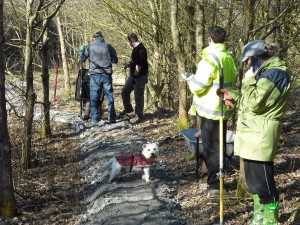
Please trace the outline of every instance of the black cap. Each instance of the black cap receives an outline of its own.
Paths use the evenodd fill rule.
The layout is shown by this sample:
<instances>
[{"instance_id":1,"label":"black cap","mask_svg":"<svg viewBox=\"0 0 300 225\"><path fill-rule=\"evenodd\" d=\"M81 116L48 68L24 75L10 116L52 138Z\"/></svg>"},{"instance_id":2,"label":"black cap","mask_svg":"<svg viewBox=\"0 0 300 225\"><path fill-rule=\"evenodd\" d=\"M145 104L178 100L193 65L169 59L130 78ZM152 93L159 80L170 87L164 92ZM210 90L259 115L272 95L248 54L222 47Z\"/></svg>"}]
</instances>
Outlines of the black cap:
<instances>
[{"instance_id":1,"label":"black cap","mask_svg":"<svg viewBox=\"0 0 300 225\"><path fill-rule=\"evenodd\" d=\"M99 31L97 32L93 35L93 39L94 38L100 37L103 38L102 34L103 33Z\"/></svg>"}]
</instances>

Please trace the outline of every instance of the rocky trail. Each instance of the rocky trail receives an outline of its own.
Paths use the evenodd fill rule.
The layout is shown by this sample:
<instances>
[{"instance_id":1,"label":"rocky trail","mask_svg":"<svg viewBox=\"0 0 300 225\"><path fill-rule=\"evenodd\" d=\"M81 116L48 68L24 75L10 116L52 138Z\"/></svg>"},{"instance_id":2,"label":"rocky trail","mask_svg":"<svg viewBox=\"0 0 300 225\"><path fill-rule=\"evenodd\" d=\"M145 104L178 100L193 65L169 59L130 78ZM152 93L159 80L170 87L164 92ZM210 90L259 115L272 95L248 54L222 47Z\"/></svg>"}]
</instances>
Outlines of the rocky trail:
<instances>
[{"instance_id":1,"label":"rocky trail","mask_svg":"<svg viewBox=\"0 0 300 225\"><path fill-rule=\"evenodd\" d=\"M136 133L131 124L126 121L118 121L116 124L92 125L89 122L81 121L76 114L70 114L60 115L52 113L54 120L62 122L68 122L72 124L76 133L80 135L80 142L82 153L79 157L79 163L82 170L82 180L87 184L84 196L85 200L85 205L76 224L79 225L88 224L92 225L97 224L121 224L125 225L134 224L175 224L184 224L182 220L178 216L179 205L175 195L174 188L172 188L159 178L155 178L156 173L162 172L165 166L163 161L158 159L151 169L152 175L150 185L141 179L141 172L134 172L122 174L111 184L106 183L110 171L99 173L99 166L115 155L120 154L130 154L142 151L142 145L148 141Z\"/></svg>"}]
</instances>

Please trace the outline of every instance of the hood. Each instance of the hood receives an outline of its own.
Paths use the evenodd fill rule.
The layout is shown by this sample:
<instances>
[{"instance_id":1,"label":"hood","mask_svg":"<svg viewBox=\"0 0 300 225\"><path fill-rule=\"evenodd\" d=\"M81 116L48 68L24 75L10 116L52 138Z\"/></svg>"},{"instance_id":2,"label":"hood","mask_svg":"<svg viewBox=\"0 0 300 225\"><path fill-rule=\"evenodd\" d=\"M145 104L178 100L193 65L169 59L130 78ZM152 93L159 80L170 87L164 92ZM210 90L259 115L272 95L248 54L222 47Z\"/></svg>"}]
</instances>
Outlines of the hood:
<instances>
[{"instance_id":1,"label":"hood","mask_svg":"<svg viewBox=\"0 0 300 225\"><path fill-rule=\"evenodd\" d=\"M216 43L218 44L213 44L203 49L202 53L201 51L201 56L204 57L213 52L224 52L226 51L226 47L225 44L221 43Z\"/></svg>"},{"instance_id":2,"label":"hood","mask_svg":"<svg viewBox=\"0 0 300 225\"><path fill-rule=\"evenodd\" d=\"M279 69L285 71L287 71L287 67L285 62L283 61L278 57L273 57L269 59L265 64L262 69L262 71L264 71L270 69Z\"/></svg>"}]
</instances>

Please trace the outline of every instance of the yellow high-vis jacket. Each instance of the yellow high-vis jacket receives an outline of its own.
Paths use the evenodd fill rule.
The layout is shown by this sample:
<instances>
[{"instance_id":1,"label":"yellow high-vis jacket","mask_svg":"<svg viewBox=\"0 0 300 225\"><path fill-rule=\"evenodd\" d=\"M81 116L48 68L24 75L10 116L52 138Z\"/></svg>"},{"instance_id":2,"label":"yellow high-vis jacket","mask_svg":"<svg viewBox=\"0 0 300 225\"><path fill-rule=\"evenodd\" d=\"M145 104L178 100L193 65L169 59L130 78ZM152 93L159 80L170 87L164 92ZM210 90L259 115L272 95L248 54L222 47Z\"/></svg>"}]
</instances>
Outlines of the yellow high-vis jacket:
<instances>
[{"instance_id":1,"label":"yellow high-vis jacket","mask_svg":"<svg viewBox=\"0 0 300 225\"><path fill-rule=\"evenodd\" d=\"M190 110L189 111L190 114L194 115L198 114L199 116L214 120L219 120L221 115L220 104L220 98L217 94L217 91L220 87L220 70L217 62L214 58L215 55L218 58L223 71L223 80L224 78L223 88L227 90L234 90L236 87L236 78L237 72L234 60L231 54L227 52L225 44L213 44L203 50L201 54L202 60L199 62L196 73L190 80L188 84L191 91L194 95L193 98L193 102ZM229 119L233 112L233 109L228 109L223 103L223 119Z\"/></svg>"}]
</instances>

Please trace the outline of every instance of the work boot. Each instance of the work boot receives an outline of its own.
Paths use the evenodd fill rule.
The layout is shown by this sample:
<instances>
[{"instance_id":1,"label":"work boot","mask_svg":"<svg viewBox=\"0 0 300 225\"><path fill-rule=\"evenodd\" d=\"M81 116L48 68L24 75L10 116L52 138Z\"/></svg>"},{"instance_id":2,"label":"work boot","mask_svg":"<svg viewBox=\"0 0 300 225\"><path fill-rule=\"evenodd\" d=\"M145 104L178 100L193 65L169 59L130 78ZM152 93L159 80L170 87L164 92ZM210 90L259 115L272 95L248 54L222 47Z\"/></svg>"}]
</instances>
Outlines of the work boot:
<instances>
[{"instance_id":1,"label":"work boot","mask_svg":"<svg viewBox=\"0 0 300 225\"><path fill-rule=\"evenodd\" d=\"M263 217L264 209L265 205L264 204L260 204L260 199L258 195L256 194L254 194L253 197L254 202L254 206L253 219L251 224L249 225L263 225Z\"/></svg>"},{"instance_id":2,"label":"work boot","mask_svg":"<svg viewBox=\"0 0 300 225\"><path fill-rule=\"evenodd\" d=\"M135 117L131 119L130 120L131 123L133 124L137 124L143 122L143 118L141 117L135 116L137 117Z\"/></svg>"},{"instance_id":3,"label":"work boot","mask_svg":"<svg viewBox=\"0 0 300 225\"><path fill-rule=\"evenodd\" d=\"M274 203L265 204L264 208L263 219L263 225L278 225L278 202L274 202Z\"/></svg>"},{"instance_id":4,"label":"work boot","mask_svg":"<svg viewBox=\"0 0 300 225\"><path fill-rule=\"evenodd\" d=\"M126 115L127 114L128 114L134 111L135 110L131 109L129 110L123 110L119 115L120 118Z\"/></svg>"},{"instance_id":5,"label":"work boot","mask_svg":"<svg viewBox=\"0 0 300 225\"><path fill-rule=\"evenodd\" d=\"M208 189L207 198L219 198L220 197L220 193L219 189Z\"/></svg>"}]
</instances>

